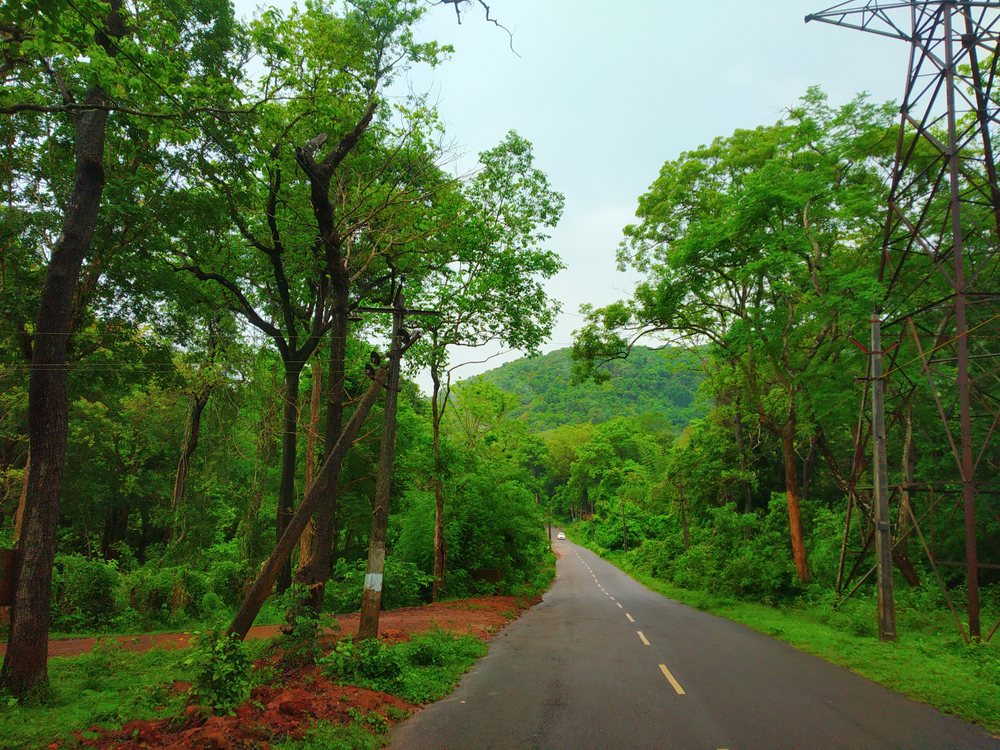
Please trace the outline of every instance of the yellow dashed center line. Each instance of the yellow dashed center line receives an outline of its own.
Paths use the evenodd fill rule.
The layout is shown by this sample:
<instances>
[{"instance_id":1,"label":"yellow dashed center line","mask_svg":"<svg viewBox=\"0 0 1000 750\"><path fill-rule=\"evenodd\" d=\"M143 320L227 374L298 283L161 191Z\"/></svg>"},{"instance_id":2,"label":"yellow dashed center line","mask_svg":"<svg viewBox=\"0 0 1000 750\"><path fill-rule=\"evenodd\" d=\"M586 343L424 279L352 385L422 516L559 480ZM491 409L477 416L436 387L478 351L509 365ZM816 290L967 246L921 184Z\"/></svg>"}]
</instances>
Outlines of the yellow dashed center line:
<instances>
[{"instance_id":1,"label":"yellow dashed center line","mask_svg":"<svg viewBox=\"0 0 1000 750\"><path fill-rule=\"evenodd\" d=\"M616 602L616 603L619 608L623 608L621 604Z\"/></svg>"},{"instance_id":2,"label":"yellow dashed center line","mask_svg":"<svg viewBox=\"0 0 1000 750\"><path fill-rule=\"evenodd\" d=\"M670 672L665 665L661 664L659 666L664 675L673 687L678 695L685 695L685 691L681 687L677 681Z\"/></svg>"},{"instance_id":3,"label":"yellow dashed center line","mask_svg":"<svg viewBox=\"0 0 1000 750\"><path fill-rule=\"evenodd\" d=\"M649 642L641 631L637 631L637 633L640 639L643 643L644 645L649 646L650 644Z\"/></svg>"},{"instance_id":4,"label":"yellow dashed center line","mask_svg":"<svg viewBox=\"0 0 1000 750\"><path fill-rule=\"evenodd\" d=\"M627 613L626 612L626 616L630 622L634 623L635 622L631 615Z\"/></svg>"},{"instance_id":5,"label":"yellow dashed center line","mask_svg":"<svg viewBox=\"0 0 1000 750\"><path fill-rule=\"evenodd\" d=\"M611 597L612 601L614 601L614 597Z\"/></svg>"}]
</instances>

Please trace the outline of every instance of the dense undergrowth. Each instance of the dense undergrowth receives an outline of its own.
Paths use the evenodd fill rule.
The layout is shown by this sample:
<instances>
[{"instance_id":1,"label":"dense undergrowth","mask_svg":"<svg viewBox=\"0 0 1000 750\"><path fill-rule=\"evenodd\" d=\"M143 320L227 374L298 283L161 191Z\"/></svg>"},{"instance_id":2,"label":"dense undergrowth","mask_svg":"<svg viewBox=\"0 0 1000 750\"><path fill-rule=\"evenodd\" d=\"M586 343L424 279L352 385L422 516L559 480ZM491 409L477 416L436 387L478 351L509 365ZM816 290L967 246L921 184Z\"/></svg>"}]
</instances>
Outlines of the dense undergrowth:
<instances>
[{"instance_id":1,"label":"dense undergrowth","mask_svg":"<svg viewBox=\"0 0 1000 750\"><path fill-rule=\"evenodd\" d=\"M118 560L74 554L58 555L54 571L51 609L54 637L68 636L164 632L201 628L232 616L254 574L247 561L241 561L229 545L217 545L206 558L214 558L203 566L150 564L139 566L122 565ZM498 550L484 541L474 559L457 557L455 568L449 573L448 600L495 593L530 597L533 591L548 587L552 561L531 504L532 514L511 523L490 526L500 530ZM415 528L402 536L398 553L386 556L382 602L385 609L422 605L430 600L432 578L419 563L407 560L410 555L423 564L422 545L432 549L433 524L425 529L418 515L425 509L420 505L407 516ZM335 565L325 592L323 612L339 615L360 610L366 562L363 558L348 562L341 557ZM283 623L285 610L279 597L267 600L255 623L263 625ZM469 566L498 567L505 575L501 585L472 579ZM482 522L463 514L448 524L457 530ZM0 627L0 637L6 636L5 628Z\"/></svg>"},{"instance_id":2,"label":"dense undergrowth","mask_svg":"<svg viewBox=\"0 0 1000 750\"><path fill-rule=\"evenodd\" d=\"M876 605L873 587L865 588L838 606L832 591L818 584L805 587L792 585L794 570L779 576L759 558L756 565L745 565L739 576L726 578L713 569L712 545L704 542L701 550L674 549L668 541L644 540L627 552L604 548L597 528L592 541L590 523L576 523L565 528L570 538L600 555L650 589L704 611L730 619L851 670L882 685L1000 734L1000 642L964 642L938 588L929 585L910 589L900 581L896 588L898 643L880 643L877 638ZM985 593L984 621L1000 616L994 591ZM773 562L779 566L788 557L780 543L773 552ZM744 553L744 560L762 547L748 544ZM727 556L718 562L728 569L734 562Z\"/></svg>"},{"instance_id":3,"label":"dense undergrowth","mask_svg":"<svg viewBox=\"0 0 1000 750\"><path fill-rule=\"evenodd\" d=\"M55 634L92 634L154 632L196 627L230 616L238 606L245 588L253 579L249 563L239 560L223 544L214 550L216 558L201 569L187 565L176 566L152 564L133 567L123 566L117 561L75 554L59 555L56 560L51 609ZM414 564L390 555L386 560L383 600L386 609L419 605L427 602L431 578ZM335 566L325 595L324 611L335 614L357 611L360 607L365 560L346 561L341 558ZM279 600L268 600L257 620L258 624L274 624L283 621L284 613Z\"/></svg>"}]
</instances>

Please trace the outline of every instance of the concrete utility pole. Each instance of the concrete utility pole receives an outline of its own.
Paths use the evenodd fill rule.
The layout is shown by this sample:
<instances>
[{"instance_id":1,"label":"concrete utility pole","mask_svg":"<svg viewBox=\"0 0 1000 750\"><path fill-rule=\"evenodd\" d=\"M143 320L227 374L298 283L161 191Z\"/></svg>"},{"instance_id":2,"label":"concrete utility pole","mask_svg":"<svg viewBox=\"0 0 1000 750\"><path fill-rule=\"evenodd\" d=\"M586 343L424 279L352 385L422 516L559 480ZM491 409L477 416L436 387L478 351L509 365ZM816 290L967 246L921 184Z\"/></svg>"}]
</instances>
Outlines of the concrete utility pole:
<instances>
[{"instance_id":1,"label":"concrete utility pole","mask_svg":"<svg viewBox=\"0 0 1000 750\"><path fill-rule=\"evenodd\" d=\"M383 427L376 484L374 508L358 635L359 640L377 638L382 594L391 483L394 453L401 352L410 339L403 326L406 313L429 315L438 314L434 311L406 310L404 296L401 289L397 294L391 309L393 317L393 331L389 355L389 368L383 418ZM361 312L386 312L391 311L379 308L357 308Z\"/></svg>"},{"instance_id":2,"label":"concrete utility pole","mask_svg":"<svg viewBox=\"0 0 1000 750\"><path fill-rule=\"evenodd\" d=\"M401 336L404 316L404 299L401 290L396 296L393 309L393 332L389 354L389 370L384 407L382 435L375 494L375 501L358 635L359 639L377 638L383 579L392 469L394 457L396 418L399 384Z\"/></svg>"},{"instance_id":3,"label":"concrete utility pole","mask_svg":"<svg viewBox=\"0 0 1000 750\"><path fill-rule=\"evenodd\" d=\"M896 627L891 533L889 521L889 506L884 409L884 381L882 369L881 328L880 312L875 311L871 320L871 340L869 353L871 364L873 433L873 477L875 513L875 542L877 576L879 641L896 641Z\"/></svg>"}]
</instances>

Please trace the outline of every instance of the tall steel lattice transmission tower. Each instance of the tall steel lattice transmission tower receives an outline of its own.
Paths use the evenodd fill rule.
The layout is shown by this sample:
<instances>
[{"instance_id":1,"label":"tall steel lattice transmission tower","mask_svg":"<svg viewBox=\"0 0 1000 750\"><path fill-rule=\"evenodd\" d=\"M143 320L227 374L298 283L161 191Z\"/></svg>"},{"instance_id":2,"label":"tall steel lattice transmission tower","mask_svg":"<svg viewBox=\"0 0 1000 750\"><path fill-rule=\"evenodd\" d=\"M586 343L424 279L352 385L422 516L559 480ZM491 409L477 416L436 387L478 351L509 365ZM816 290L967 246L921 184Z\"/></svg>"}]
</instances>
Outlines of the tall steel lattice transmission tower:
<instances>
[{"instance_id":1,"label":"tall steel lattice transmission tower","mask_svg":"<svg viewBox=\"0 0 1000 750\"><path fill-rule=\"evenodd\" d=\"M964 637L980 637L980 576L1000 570L1000 545L997 540L1000 463L1000 270L1000 200L993 145L1000 126L1000 93L995 86L1000 58L1000 2L926 1L895 2L854 0L806 17L806 21L817 21L889 37L909 44L910 52L894 167L891 177L879 272L885 295L874 311L872 325L890 342L887 372L868 372L886 391L887 425L896 432L887 444L899 453L899 482L879 488L877 417L866 418L867 404L862 403L857 430L850 496L837 587L848 596L879 567L864 571L864 554L881 533L892 561L907 575L907 545L919 540ZM914 411L935 414L928 441L941 443L933 455L913 456ZM968 633L951 600L945 578L964 567L968 599ZM869 443L875 447L873 478L866 481ZM861 550L849 550L849 538L857 540ZM879 515L881 500L893 513ZM986 633L987 640L997 631L998 623ZM881 348L874 334L872 350Z\"/></svg>"}]
</instances>

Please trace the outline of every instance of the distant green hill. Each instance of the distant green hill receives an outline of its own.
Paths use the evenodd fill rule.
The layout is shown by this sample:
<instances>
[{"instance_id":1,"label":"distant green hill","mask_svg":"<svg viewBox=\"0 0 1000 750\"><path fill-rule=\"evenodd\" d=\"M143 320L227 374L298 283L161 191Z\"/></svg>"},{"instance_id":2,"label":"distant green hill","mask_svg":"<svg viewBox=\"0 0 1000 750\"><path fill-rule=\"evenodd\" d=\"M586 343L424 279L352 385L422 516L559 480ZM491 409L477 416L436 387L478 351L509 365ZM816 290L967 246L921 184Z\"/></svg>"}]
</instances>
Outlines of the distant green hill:
<instances>
[{"instance_id":1,"label":"distant green hill","mask_svg":"<svg viewBox=\"0 0 1000 750\"><path fill-rule=\"evenodd\" d=\"M541 432L561 425L588 422L599 423L618 416L640 416L650 428L660 429L668 425L678 431L691 421L707 413L706 406L697 402L696 390L703 377L695 357L685 352L658 351L636 346L627 359L602 366L612 377L600 386L592 381L572 386L572 361L568 347L533 358L520 359L484 373L483 377L505 391L517 394L523 407L514 416L525 415L533 432Z\"/></svg>"}]
</instances>

